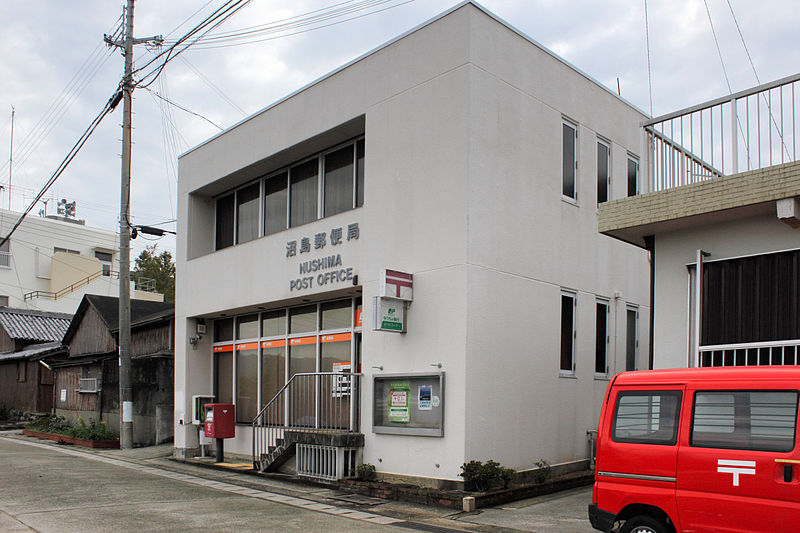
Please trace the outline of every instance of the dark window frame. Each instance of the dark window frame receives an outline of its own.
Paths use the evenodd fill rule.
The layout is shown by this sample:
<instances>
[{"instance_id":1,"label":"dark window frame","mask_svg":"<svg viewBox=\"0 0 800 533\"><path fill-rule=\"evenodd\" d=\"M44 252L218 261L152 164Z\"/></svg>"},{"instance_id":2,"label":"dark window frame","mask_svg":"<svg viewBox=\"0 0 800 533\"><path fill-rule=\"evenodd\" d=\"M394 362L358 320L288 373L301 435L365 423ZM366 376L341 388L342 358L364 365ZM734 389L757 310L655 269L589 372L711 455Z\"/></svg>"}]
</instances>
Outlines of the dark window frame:
<instances>
[{"instance_id":1,"label":"dark window frame","mask_svg":"<svg viewBox=\"0 0 800 533\"><path fill-rule=\"evenodd\" d=\"M566 200L572 203L577 203L578 199L578 128L577 124L565 118L562 118L562 180L561 193L562 199ZM572 131L571 139L572 147L571 154L568 152L568 147L566 141L568 137L568 129ZM571 155L571 162L568 160Z\"/></svg>"},{"instance_id":2,"label":"dark window frame","mask_svg":"<svg viewBox=\"0 0 800 533\"><path fill-rule=\"evenodd\" d=\"M596 142L597 150L597 204L605 203L610 200L611 192L611 143L599 137ZM601 146L605 151L605 178L603 181L601 174Z\"/></svg>"},{"instance_id":3,"label":"dark window frame","mask_svg":"<svg viewBox=\"0 0 800 533\"><path fill-rule=\"evenodd\" d=\"M796 389L698 389L693 392L689 439L689 446L694 448L711 449L726 449L748 451L756 451L776 453L789 453L795 450L797 441L797 427L800 397L800 392ZM725 443L720 440L713 442L710 438L699 443L695 443L696 434L695 429L698 394L731 394L736 395L747 393L795 393L794 405L795 411L791 426L793 434L790 441L792 445L790 449L753 446L747 447L739 445L735 442ZM745 429L740 426L744 419L744 414L737 412L737 408L742 409L734 397L734 429L732 433L734 437ZM752 420L752 415L746 419L748 429Z\"/></svg>"},{"instance_id":4,"label":"dark window frame","mask_svg":"<svg viewBox=\"0 0 800 533\"><path fill-rule=\"evenodd\" d=\"M300 159L249 182L214 197L215 202L214 249L216 251L240 244L238 228L239 222L238 193L242 190L259 183L259 195L257 203L259 209L257 234L247 241L279 233L283 231L364 206L365 136L360 135L304 158ZM353 157L352 174L352 202L349 207L326 214L325 167L326 156L352 146ZM317 169L314 200L316 204L313 208L314 214L310 219L292 220L292 170L315 160ZM268 181L279 178L284 174L286 181L285 186L274 191L284 190L283 199L286 204L286 213L285 224L279 229L267 224L267 217L272 213L267 208ZM222 200L232 202L230 218L232 218L232 229L223 228L226 232L231 231L232 235L220 235L220 228L221 215L220 208Z\"/></svg>"},{"instance_id":5,"label":"dark window frame","mask_svg":"<svg viewBox=\"0 0 800 533\"><path fill-rule=\"evenodd\" d=\"M611 432L611 439L613 442L626 444L643 444L663 446L673 446L677 445L678 436L680 424L683 399L683 391L674 389L650 389L646 390L623 390L619 391L615 399L612 421ZM672 433L669 438L659 439L655 439L643 437L619 437L616 433L617 427L618 413L621 399L629 396L665 396L677 398L675 413L672 428ZM659 417L659 424L663 420Z\"/></svg>"}]
</instances>

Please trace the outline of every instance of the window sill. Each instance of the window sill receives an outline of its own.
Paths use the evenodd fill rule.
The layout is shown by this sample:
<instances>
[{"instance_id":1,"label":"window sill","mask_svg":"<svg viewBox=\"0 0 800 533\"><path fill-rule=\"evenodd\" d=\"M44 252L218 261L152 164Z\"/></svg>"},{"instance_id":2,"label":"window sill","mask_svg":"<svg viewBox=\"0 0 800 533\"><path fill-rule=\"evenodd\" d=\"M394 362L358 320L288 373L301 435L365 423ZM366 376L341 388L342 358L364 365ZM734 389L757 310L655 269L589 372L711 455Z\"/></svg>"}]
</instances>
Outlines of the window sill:
<instances>
[{"instance_id":1,"label":"window sill","mask_svg":"<svg viewBox=\"0 0 800 533\"><path fill-rule=\"evenodd\" d=\"M566 203L575 207L579 207L579 205L577 199L562 195L561 198L562 202Z\"/></svg>"},{"instance_id":2,"label":"window sill","mask_svg":"<svg viewBox=\"0 0 800 533\"><path fill-rule=\"evenodd\" d=\"M610 381L610 379L611 379L609 374L605 374L595 373L594 375L594 379L598 381Z\"/></svg>"},{"instance_id":3,"label":"window sill","mask_svg":"<svg viewBox=\"0 0 800 533\"><path fill-rule=\"evenodd\" d=\"M560 370L559 373L559 378L577 379L577 374L573 371Z\"/></svg>"}]
</instances>

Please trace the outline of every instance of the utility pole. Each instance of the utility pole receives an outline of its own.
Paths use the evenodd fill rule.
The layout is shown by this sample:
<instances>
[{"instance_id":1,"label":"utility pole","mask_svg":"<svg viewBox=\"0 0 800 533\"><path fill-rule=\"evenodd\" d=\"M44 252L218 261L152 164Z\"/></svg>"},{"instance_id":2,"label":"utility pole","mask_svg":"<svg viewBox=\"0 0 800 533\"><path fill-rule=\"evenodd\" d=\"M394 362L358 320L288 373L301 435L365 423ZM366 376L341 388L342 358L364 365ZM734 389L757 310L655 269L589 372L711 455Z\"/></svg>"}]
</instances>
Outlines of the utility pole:
<instances>
[{"instance_id":1,"label":"utility pole","mask_svg":"<svg viewBox=\"0 0 800 533\"><path fill-rule=\"evenodd\" d=\"M130 276L130 185L131 177L132 111L132 93L134 88L133 75L133 45L151 40L159 43L163 40L160 36L146 39L133 39L134 0L128 0L125 12L125 29L123 42L112 41L107 35L104 39L108 45L122 47L125 61L125 71L121 86L123 93L123 116L120 213L119 288L119 332L118 336L119 354L119 397L120 419L120 449L131 449L133 445L133 393L131 379L131 349Z\"/></svg>"}]
</instances>

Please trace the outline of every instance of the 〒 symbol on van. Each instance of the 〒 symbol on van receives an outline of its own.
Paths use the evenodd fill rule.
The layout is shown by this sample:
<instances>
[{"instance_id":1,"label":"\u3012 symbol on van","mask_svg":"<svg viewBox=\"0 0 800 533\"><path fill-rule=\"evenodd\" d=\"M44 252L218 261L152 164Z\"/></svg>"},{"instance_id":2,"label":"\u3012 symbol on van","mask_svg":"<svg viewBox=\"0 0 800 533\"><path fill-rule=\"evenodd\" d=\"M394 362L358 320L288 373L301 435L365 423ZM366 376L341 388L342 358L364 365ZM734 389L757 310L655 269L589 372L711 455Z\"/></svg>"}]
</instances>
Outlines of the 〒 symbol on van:
<instances>
[{"instance_id":1,"label":"\u3012 symbol on van","mask_svg":"<svg viewBox=\"0 0 800 533\"><path fill-rule=\"evenodd\" d=\"M755 475L756 471L756 461L727 460L719 459L718 464L717 472L722 473L729 473L733 475L733 486L739 486L739 476L742 474L748 474Z\"/></svg>"}]
</instances>

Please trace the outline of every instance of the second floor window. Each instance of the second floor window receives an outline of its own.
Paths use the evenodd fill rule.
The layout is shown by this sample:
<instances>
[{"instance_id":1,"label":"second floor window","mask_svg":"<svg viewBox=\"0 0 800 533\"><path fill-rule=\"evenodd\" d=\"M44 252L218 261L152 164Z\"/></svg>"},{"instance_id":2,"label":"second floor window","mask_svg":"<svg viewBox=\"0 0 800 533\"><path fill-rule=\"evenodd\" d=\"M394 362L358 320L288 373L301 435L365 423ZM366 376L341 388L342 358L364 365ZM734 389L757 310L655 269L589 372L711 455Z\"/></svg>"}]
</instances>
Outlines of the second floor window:
<instances>
[{"instance_id":1,"label":"second floor window","mask_svg":"<svg viewBox=\"0 0 800 533\"><path fill-rule=\"evenodd\" d=\"M598 140L597 145L597 204L607 202L609 199L610 158L610 146L604 142Z\"/></svg>"},{"instance_id":2,"label":"second floor window","mask_svg":"<svg viewBox=\"0 0 800 533\"><path fill-rule=\"evenodd\" d=\"M571 123L563 122L562 125L562 196L572 200L577 200L576 180L577 160L577 127Z\"/></svg>"},{"instance_id":3,"label":"second floor window","mask_svg":"<svg viewBox=\"0 0 800 533\"><path fill-rule=\"evenodd\" d=\"M320 153L306 160L287 167L216 199L215 249L219 250L235 244L243 243L258 237L272 234L364 205L364 152L365 142L362 138Z\"/></svg>"}]
</instances>

